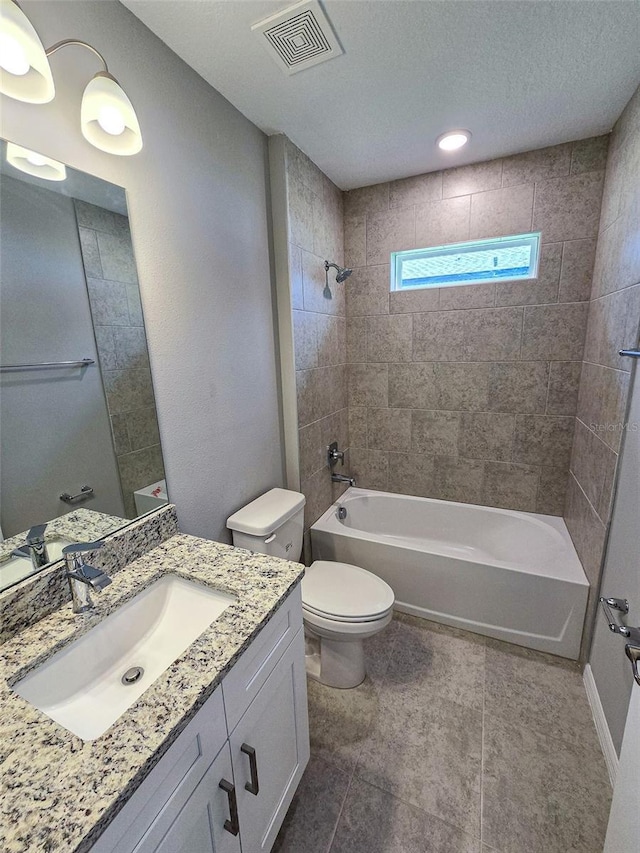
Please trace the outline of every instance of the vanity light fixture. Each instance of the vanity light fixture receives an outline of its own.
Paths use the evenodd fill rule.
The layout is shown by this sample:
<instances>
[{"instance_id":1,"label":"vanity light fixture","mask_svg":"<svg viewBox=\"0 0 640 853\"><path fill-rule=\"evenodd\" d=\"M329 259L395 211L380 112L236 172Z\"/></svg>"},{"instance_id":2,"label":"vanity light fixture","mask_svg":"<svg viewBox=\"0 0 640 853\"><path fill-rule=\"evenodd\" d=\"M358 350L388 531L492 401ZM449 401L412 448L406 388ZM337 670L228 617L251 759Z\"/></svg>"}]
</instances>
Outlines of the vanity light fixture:
<instances>
[{"instance_id":1,"label":"vanity light fixture","mask_svg":"<svg viewBox=\"0 0 640 853\"><path fill-rule=\"evenodd\" d=\"M110 74L105 59L92 45L77 39L62 40L45 50L33 26L14 0L0 0L0 92L18 100L33 103L45 103L54 99L55 89L48 59L53 54L64 47L77 46L90 50L104 66L89 82L84 91L81 107L81 128L83 135L92 145L108 153L125 156L138 153L143 145L139 122L131 102L117 80Z\"/></svg>"},{"instance_id":2,"label":"vanity light fixture","mask_svg":"<svg viewBox=\"0 0 640 853\"><path fill-rule=\"evenodd\" d=\"M48 103L54 98L55 88L46 52L38 35L25 14L13 0L0 0L0 91L13 98L29 103Z\"/></svg>"},{"instance_id":3,"label":"vanity light fixture","mask_svg":"<svg viewBox=\"0 0 640 853\"><path fill-rule=\"evenodd\" d=\"M445 151L455 151L467 144L471 138L471 134L470 131L462 129L449 131L439 136L436 141L439 148Z\"/></svg>"},{"instance_id":4,"label":"vanity light fixture","mask_svg":"<svg viewBox=\"0 0 640 853\"><path fill-rule=\"evenodd\" d=\"M66 168L64 164L11 142L7 142L6 153L6 160L13 166L23 172L49 181L64 181L66 177Z\"/></svg>"}]
</instances>

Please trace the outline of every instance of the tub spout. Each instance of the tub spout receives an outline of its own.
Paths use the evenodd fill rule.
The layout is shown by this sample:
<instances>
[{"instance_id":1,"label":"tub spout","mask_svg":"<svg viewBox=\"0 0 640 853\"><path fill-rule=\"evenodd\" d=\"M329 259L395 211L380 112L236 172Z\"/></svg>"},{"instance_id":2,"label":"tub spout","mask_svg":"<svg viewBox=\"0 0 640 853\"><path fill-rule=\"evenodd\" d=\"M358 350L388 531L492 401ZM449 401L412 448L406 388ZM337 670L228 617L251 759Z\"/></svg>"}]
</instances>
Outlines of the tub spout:
<instances>
[{"instance_id":1,"label":"tub spout","mask_svg":"<svg viewBox=\"0 0 640 853\"><path fill-rule=\"evenodd\" d=\"M332 482L348 483L350 486L355 487L356 483L355 478L350 477L332 472L331 477Z\"/></svg>"}]
</instances>

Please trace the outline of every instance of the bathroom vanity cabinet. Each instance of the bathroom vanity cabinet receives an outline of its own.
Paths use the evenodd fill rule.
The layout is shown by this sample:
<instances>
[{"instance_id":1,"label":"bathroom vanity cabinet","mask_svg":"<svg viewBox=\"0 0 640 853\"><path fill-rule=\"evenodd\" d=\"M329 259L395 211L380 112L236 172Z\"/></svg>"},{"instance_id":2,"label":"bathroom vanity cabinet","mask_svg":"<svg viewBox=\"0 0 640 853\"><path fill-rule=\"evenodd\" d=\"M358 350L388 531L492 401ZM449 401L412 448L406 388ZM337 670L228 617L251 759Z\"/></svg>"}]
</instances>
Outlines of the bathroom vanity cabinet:
<instances>
[{"instance_id":1,"label":"bathroom vanity cabinet","mask_svg":"<svg viewBox=\"0 0 640 853\"><path fill-rule=\"evenodd\" d=\"M231 668L216 689L90 849L91 853L259 853L270 851L309 758L309 743L301 602L299 585Z\"/></svg>"}]
</instances>

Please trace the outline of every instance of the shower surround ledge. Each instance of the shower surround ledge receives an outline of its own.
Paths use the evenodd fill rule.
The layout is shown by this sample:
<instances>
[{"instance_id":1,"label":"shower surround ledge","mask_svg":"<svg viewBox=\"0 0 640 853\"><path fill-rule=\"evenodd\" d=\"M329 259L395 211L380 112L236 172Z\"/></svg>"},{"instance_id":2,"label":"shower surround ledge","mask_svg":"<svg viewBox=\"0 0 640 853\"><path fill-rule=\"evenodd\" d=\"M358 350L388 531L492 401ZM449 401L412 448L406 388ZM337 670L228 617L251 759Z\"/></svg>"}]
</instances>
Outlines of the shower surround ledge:
<instances>
[{"instance_id":1,"label":"shower surround ledge","mask_svg":"<svg viewBox=\"0 0 640 853\"><path fill-rule=\"evenodd\" d=\"M35 850L55 850L59 853L86 853L138 788L254 638L299 583L305 568L298 564L178 533L119 570L110 586L96 599L96 610L88 617L79 618L67 605L6 641L0 668L0 757L5 790L0 807L0 848L7 853L28 853ZM91 629L119 607L166 574L174 574L235 595L237 599L142 695L101 738L87 743L61 727L12 691L10 686L60 649Z\"/></svg>"}]
</instances>

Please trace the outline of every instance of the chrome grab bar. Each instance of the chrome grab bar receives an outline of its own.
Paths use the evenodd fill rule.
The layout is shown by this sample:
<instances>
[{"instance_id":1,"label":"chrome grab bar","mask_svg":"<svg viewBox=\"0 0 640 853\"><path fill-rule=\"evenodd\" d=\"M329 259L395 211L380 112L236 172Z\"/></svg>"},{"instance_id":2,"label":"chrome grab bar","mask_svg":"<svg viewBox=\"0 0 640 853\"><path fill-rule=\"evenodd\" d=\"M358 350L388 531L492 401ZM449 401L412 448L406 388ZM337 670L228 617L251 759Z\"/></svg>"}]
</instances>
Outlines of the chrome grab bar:
<instances>
[{"instance_id":1,"label":"chrome grab bar","mask_svg":"<svg viewBox=\"0 0 640 853\"><path fill-rule=\"evenodd\" d=\"M69 493L63 493L59 496L60 500L61 500L67 503L71 503L77 500L86 498L94 494L94 490L92 486L86 485L81 488L79 493L72 495Z\"/></svg>"},{"instance_id":2,"label":"chrome grab bar","mask_svg":"<svg viewBox=\"0 0 640 853\"><path fill-rule=\"evenodd\" d=\"M28 363L4 365L0 365L0 372L9 371L64 367L86 367L90 365L95 364L95 360L90 358L85 358L80 360L72 361L47 362L35 363Z\"/></svg>"}]
</instances>

